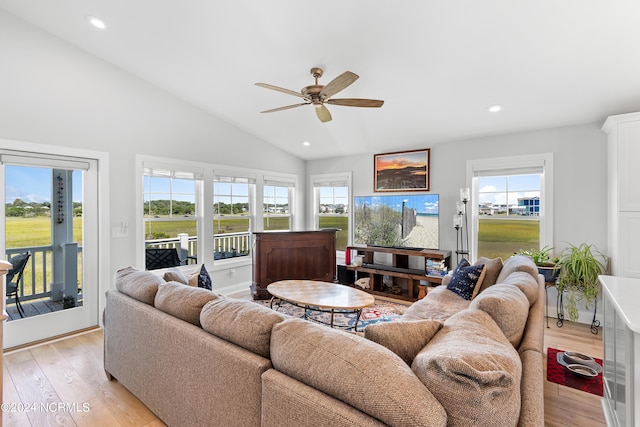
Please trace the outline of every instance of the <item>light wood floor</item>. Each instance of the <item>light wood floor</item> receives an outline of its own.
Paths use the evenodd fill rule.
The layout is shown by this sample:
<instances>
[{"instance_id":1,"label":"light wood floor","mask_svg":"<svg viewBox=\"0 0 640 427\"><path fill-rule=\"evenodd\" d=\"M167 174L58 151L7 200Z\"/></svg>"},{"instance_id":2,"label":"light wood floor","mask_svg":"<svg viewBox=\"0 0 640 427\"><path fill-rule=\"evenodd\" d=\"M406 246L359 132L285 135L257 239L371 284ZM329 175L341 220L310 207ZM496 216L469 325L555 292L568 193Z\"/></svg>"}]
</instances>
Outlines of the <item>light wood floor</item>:
<instances>
[{"instance_id":1,"label":"light wood floor","mask_svg":"<svg viewBox=\"0 0 640 427\"><path fill-rule=\"evenodd\" d=\"M103 335L101 329L53 342L4 354L4 404L16 405L20 402L29 406L36 405L35 411L3 412L3 426L30 426L38 427L47 425L80 426L164 426L162 422L130 393L116 381L108 381L103 370ZM550 426L604 426L605 422L600 403L600 397L549 382L545 380L545 425ZM545 330L545 349L549 347L577 351L602 359L602 331L597 336L590 333L588 325L566 322L563 328L558 328L550 321L550 328ZM58 407L58 403L70 405L72 410L64 412L64 407ZM82 405L88 402L88 410Z\"/></svg>"}]
</instances>

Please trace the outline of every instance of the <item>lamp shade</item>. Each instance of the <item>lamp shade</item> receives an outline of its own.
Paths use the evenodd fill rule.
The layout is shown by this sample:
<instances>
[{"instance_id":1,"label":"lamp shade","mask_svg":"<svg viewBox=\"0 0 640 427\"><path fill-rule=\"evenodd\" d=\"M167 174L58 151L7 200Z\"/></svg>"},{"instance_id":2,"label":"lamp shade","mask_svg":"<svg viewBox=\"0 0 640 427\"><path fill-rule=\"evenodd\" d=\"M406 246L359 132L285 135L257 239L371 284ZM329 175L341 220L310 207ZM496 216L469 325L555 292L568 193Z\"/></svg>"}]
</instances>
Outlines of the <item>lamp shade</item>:
<instances>
[{"instance_id":1,"label":"lamp shade","mask_svg":"<svg viewBox=\"0 0 640 427\"><path fill-rule=\"evenodd\" d=\"M454 214L453 217L453 225L455 229L460 228L462 223L462 219L460 215L458 214Z\"/></svg>"},{"instance_id":2,"label":"lamp shade","mask_svg":"<svg viewBox=\"0 0 640 427\"><path fill-rule=\"evenodd\" d=\"M470 192L469 188L461 188L460 191L460 198L462 202L468 202L470 198Z\"/></svg>"}]
</instances>

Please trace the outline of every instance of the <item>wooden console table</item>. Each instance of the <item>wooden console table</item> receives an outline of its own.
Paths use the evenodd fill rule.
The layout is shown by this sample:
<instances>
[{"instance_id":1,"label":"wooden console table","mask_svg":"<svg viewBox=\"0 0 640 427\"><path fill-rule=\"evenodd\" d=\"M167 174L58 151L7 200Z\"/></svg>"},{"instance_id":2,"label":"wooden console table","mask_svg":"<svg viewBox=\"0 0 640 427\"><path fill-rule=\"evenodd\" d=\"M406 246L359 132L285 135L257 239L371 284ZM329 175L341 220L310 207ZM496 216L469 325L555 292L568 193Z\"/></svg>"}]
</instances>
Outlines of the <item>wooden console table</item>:
<instances>
[{"instance_id":1,"label":"wooden console table","mask_svg":"<svg viewBox=\"0 0 640 427\"><path fill-rule=\"evenodd\" d=\"M421 282L426 282L427 284L438 285L442 283L442 276L428 275L426 271L426 265L428 260L444 261L447 268L450 268L451 251L428 249L394 248L389 247L371 246L362 247L358 246L348 246L345 250L351 250L364 258L361 266L349 265L345 267L370 278L370 288L365 290L373 294L385 296L412 301L415 301L426 294L426 284L422 287ZM391 276L395 284L396 279L405 279L408 288L400 294L394 294L384 289L383 276ZM391 265L376 263L373 256L377 253L391 254ZM417 257L421 258L420 264L421 268L411 268L409 264L412 257Z\"/></svg>"},{"instance_id":2,"label":"wooden console table","mask_svg":"<svg viewBox=\"0 0 640 427\"><path fill-rule=\"evenodd\" d=\"M336 229L325 229L316 231L278 232L254 232L254 237L252 254L253 258L253 280L251 286L252 297L256 300L264 300L272 298L266 287L271 283L282 280L313 280L327 282L335 282L336 276Z\"/></svg>"}]
</instances>

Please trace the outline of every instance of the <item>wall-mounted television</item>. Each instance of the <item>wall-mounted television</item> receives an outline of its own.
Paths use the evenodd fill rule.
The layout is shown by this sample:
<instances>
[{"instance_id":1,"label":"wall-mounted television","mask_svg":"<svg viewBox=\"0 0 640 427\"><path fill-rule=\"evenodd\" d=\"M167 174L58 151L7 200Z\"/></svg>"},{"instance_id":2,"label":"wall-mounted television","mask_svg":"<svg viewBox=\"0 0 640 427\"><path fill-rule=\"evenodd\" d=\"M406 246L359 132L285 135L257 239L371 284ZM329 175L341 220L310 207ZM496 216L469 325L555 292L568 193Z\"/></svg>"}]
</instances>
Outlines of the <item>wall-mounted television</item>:
<instances>
[{"instance_id":1,"label":"wall-mounted television","mask_svg":"<svg viewBox=\"0 0 640 427\"><path fill-rule=\"evenodd\" d=\"M380 246L437 249L439 245L439 194L434 194L406 195L354 196L354 243Z\"/></svg>"}]
</instances>

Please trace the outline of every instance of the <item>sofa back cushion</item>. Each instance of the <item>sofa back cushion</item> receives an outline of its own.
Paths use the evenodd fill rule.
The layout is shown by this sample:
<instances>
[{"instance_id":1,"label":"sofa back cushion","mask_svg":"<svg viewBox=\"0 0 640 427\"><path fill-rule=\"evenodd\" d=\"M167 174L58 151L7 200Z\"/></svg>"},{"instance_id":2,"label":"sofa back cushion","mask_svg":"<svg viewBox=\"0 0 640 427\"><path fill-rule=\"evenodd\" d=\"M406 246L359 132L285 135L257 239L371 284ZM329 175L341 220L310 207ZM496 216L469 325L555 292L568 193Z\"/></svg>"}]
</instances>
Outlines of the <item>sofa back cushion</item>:
<instances>
[{"instance_id":1,"label":"sofa back cushion","mask_svg":"<svg viewBox=\"0 0 640 427\"><path fill-rule=\"evenodd\" d=\"M441 329L415 358L412 367L415 373L444 407L448 416L448 426L514 426L518 424L520 409L520 388L522 369L521 361L517 352L487 312L475 309L468 309L454 315L446 321Z\"/></svg>"},{"instance_id":2,"label":"sofa back cushion","mask_svg":"<svg viewBox=\"0 0 640 427\"><path fill-rule=\"evenodd\" d=\"M536 302L540 293L540 286L538 280L533 278L529 273L520 271L515 271L500 283L516 287L525 295L529 302L530 307Z\"/></svg>"},{"instance_id":3,"label":"sofa back cushion","mask_svg":"<svg viewBox=\"0 0 640 427\"><path fill-rule=\"evenodd\" d=\"M217 294L205 289L188 286L178 282L167 282L159 285L154 304L156 308L166 313L197 326L201 326L200 321L200 316L203 306L210 301L218 298Z\"/></svg>"},{"instance_id":4,"label":"sofa back cushion","mask_svg":"<svg viewBox=\"0 0 640 427\"><path fill-rule=\"evenodd\" d=\"M228 298L214 300L205 305L200 316L200 321L204 330L236 345L266 358L270 358L270 348L271 334L273 326L289 317L254 302L250 301Z\"/></svg>"},{"instance_id":5,"label":"sofa back cushion","mask_svg":"<svg viewBox=\"0 0 640 427\"><path fill-rule=\"evenodd\" d=\"M315 388L368 414L389 425L414 425L445 426L447 422L446 414L442 406L420 381L406 364L393 352L375 343L358 336L299 319L289 319L274 326L271 341L271 359L275 369L311 387Z\"/></svg>"},{"instance_id":6,"label":"sofa back cushion","mask_svg":"<svg viewBox=\"0 0 640 427\"><path fill-rule=\"evenodd\" d=\"M405 312L402 316L402 320L415 320L428 319L444 321L456 313L469 307L470 301L465 299L441 285L430 291L424 298L413 303Z\"/></svg>"},{"instance_id":7,"label":"sofa back cushion","mask_svg":"<svg viewBox=\"0 0 640 427\"><path fill-rule=\"evenodd\" d=\"M364 337L385 347L392 351L399 356L410 366L415 356L429 341L442 326L442 322L435 320L405 320L407 321L384 322L380 322L369 325L364 329Z\"/></svg>"},{"instance_id":8,"label":"sofa back cushion","mask_svg":"<svg viewBox=\"0 0 640 427\"><path fill-rule=\"evenodd\" d=\"M529 313L529 301L519 288L505 284L496 284L480 294L471 302L470 307L481 310L489 314L502 331L511 344L517 349L522 339Z\"/></svg>"},{"instance_id":9,"label":"sofa back cushion","mask_svg":"<svg viewBox=\"0 0 640 427\"><path fill-rule=\"evenodd\" d=\"M527 256L523 255L515 255L505 260L501 271L497 278L496 283L503 283L506 278L514 272L518 271L521 272L525 272L531 275L531 277L537 280L538 270L535 264L531 258Z\"/></svg>"},{"instance_id":10,"label":"sofa back cushion","mask_svg":"<svg viewBox=\"0 0 640 427\"><path fill-rule=\"evenodd\" d=\"M158 285L165 282L163 278L147 271L141 271L132 267L128 267L119 270L115 273L114 280L116 288L118 291L149 305L153 305L156 294L158 289Z\"/></svg>"}]
</instances>

